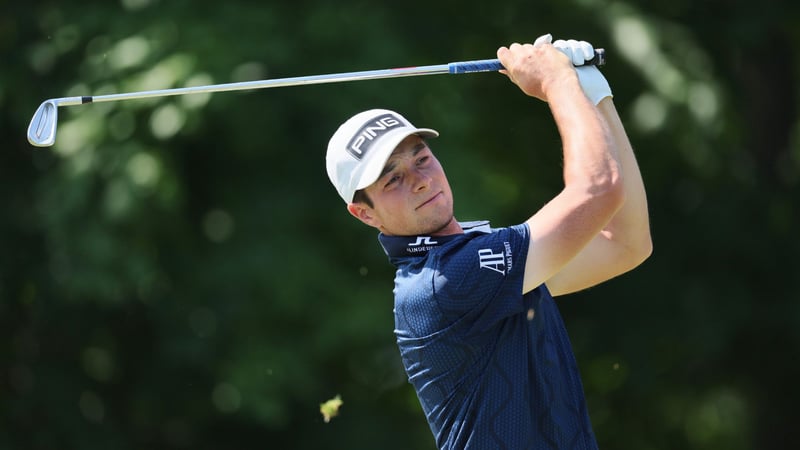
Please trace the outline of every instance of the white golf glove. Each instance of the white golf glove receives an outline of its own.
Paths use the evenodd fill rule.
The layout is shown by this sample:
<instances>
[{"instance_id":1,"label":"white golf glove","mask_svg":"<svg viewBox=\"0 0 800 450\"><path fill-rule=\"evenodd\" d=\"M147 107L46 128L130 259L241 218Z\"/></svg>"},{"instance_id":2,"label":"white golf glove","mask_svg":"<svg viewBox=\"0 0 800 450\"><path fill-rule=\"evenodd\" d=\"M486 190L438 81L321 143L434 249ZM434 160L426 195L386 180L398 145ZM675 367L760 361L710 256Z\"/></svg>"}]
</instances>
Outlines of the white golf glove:
<instances>
[{"instance_id":1,"label":"white golf glove","mask_svg":"<svg viewBox=\"0 0 800 450\"><path fill-rule=\"evenodd\" d=\"M576 69L580 84L584 92L590 100L596 105L603 99L607 97L613 97L609 84L597 67L593 65L585 66L586 61L590 60L595 56L593 46L586 41L566 40L557 40L551 44L569 57Z\"/></svg>"},{"instance_id":2,"label":"white golf glove","mask_svg":"<svg viewBox=\"0 0 800 450\"><path fill-rule=\"evenodd\" d=\"M548 44L552 43L552 35L548 33L539 37L534 41L533 45L534 47L538 47L544 44Z\"/></svg>"}]
</instances>

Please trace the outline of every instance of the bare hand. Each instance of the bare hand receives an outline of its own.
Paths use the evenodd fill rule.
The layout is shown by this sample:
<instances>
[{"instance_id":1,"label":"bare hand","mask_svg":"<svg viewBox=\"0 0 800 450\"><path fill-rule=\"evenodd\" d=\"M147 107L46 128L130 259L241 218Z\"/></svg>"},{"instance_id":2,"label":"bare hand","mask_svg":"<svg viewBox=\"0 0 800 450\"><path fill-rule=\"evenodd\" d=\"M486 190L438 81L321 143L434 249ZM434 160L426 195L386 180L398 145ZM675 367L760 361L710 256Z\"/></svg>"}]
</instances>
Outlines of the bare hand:
<instances>
[{"instance_id":1,"label":"bare hand","mask_svg":"<svg viewBox=\"0 0 800 450\"><path fill-rule=\"evenodd\" d=\"M507 47L498 48L497 54L498 58L505 68L501 73L505 74L526 94L540 99L544 101L548 101L550 90L565 81L573 79L577 87L577 78L575 70L568 57L550 44L550 36L546 35L536 40L535 44L524 44L514 43Z\"/></svg>"}]
</instances>

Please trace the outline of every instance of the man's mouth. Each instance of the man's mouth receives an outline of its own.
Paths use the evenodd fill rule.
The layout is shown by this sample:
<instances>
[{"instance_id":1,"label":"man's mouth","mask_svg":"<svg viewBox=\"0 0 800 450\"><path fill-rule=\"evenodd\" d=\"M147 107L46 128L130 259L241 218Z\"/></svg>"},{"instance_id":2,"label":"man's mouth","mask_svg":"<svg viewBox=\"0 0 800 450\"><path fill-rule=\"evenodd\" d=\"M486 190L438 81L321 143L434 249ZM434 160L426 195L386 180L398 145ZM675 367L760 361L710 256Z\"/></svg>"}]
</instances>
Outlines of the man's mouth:
<instances>
[{"instance_id":1,"label":"man's mouth","mask_svg":"<svg viewBox=\"0 0 800 450\"><path fill-rule=\"evenodd\" d=\"M436 194L418 206L416 209L418 209L422 208L427 205L439 198L442 194L442 192L441 191Z\"/></svg>"}]
</instances>

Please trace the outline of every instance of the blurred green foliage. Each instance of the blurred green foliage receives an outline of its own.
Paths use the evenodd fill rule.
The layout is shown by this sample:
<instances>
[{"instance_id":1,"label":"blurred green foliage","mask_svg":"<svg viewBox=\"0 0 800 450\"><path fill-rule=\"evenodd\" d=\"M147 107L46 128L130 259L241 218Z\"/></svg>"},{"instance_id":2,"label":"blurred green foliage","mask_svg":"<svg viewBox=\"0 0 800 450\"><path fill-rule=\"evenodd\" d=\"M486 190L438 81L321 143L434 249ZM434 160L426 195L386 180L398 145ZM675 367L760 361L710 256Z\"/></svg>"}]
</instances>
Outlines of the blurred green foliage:
<instances>
[{"instance_id":1,"label":"blurred green foliage","mask_svg":"<svg viewBox=\"0 0 800 450\"><path fill-rule=\"evenodd\" d=\"M561 302L581 368L598 441L605 449L783 449L797 440L800 357L799 215L800 179L798 84L800 5L791 2L697 1L434 2L379 3L354 0L291 2L124 0L111 2L63 0L0 5L0 135L4 144L0 157L0 449L258 448L433 449L433 441L393 345L392 270L371 231L350 217L324 174L324 153L328 138L343 119L368 107L396 108L417 124L437 128L443 135L431 143L448 171L460 220L488 218L500 226L522 221L560 189L559 140L545 105L524 96L498 74L422 77L132 101L61 108L57 144L37 150L25 142L25 130L36 107L47 98L430 64L493 57L497 47L551 32L558 38L581 38L608 50L607 75L638 155L649 193L655 254L638 270ZM339 394L344 402L338 416L325 424L318 405Z\"/></svg>"}]
</instances>

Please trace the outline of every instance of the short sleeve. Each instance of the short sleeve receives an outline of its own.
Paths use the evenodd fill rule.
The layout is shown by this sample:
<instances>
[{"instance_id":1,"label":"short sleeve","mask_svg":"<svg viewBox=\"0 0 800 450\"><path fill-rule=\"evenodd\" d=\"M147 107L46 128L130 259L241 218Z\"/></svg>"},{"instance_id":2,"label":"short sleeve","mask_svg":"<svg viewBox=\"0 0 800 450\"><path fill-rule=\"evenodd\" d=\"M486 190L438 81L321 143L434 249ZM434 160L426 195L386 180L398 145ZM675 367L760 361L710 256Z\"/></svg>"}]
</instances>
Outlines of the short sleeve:
<instances>
[{"instance_id":1,"label":"short sleeve","mask_svg":"<svg viewBox=\"0 0 800 450\"><path fill-rule=\"evenodd\" d=\"M474 322L473 327L483 329L510 315L523 311L523 296L522 292L525 261L528 249L529 231L526 223L511 227L495 229L488 233L469 233L474 235L463 244L443 251L436 262L437 269L433 282L434 297L440 309L449 321L470 320Z\"/></svg>"}]
</instances>

